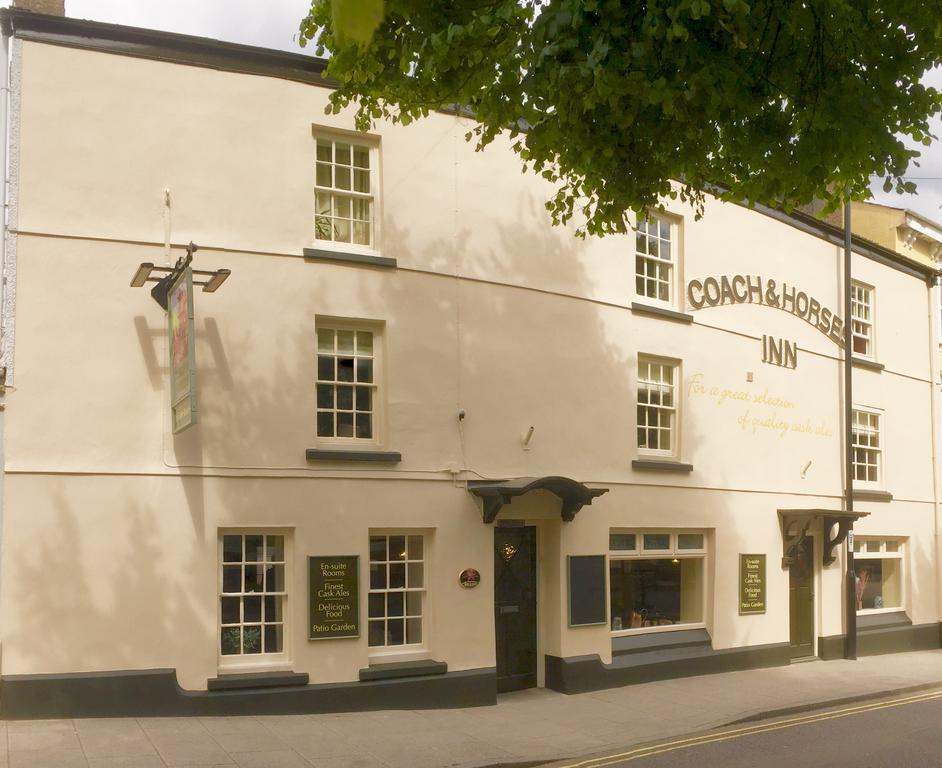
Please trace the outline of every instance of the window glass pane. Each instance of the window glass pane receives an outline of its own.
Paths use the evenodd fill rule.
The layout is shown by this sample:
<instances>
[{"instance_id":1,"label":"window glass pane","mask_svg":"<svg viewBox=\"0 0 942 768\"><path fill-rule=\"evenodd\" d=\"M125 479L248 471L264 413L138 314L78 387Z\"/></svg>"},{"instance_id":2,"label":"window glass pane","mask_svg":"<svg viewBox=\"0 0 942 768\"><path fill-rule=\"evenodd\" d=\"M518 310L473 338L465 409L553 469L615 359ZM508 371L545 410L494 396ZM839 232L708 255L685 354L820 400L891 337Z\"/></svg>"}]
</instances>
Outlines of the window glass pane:
<instances>
[{"instance_id":1,"label":"window glass pane","mask_svg":"<svg viewBox=\"0 0 942 768\"><path fill-rule=\"evenodd\" d=\"M423 536L409 536L407 549L408 553L408 559L413 560L422 560L423 556Z\"/></svg>"},{"instance_id":2,"label":"window glass pane","mask_svg":"<svg viewBox=\"0 0 942 768\"><path fill-rule=\"evenodd\" d=\"M636 549L636 538L635 534L610 534L610 550L627 550L631 551Z\"/></svg>"},{"instance_id":3,"label":"window glass pane","mask_svg":"<svg viewBox=\"0 0 942 768\"><path fill-rule=\"evenodd\" d=\"M355 437L363 439L368 439L372 438L372 418L370 414L357 413L356 416L356 432Z\"/></svg>"},{"instance_id":4,"label":"window glass pane","mask_svg":"<svg viewBox=\"0 0 942 768\"><path fill-rule=\"evenodd\" d=\"M384 561L387 559L386 554L386 537L382 536L370 536L370 561Z\"/></svg>"},{"instance_id":5,"label":"window glass pane","mask_svg":"<svg viewBox=\"0 0 942 768\"><path fill-rule=\"evenodd\" d=\"M318 379L326 381L335 381L335 358L331 356L318 355Z\"/></svg>"},{"instance_id":6,"label":"window glass pane","mask_svg":"<svg viewBox=\"0 0 942 768\"><path fill-rule=\"evenodd\" d=\"M317 435L323 437L330 437L334 436L334 417L332 413L318 413L317 418Z\"/></svg>"},{"instance_id":7,"label":"window glass pane","mask_svg":"<svg viewBox=\"0 0 942 768\"><path fill-rule=\"evenodd\" d=\"M373 336L372 332L364 331L358 331L356 341L358 354L364 355L368 355L372 354L373 346Z\"/></svg>"},{"instance_id":8,"label":"window glass pane","mask_svg":"<svg viewBox=\"0 0 942 768\"><path fill-rule=\"evenodd\" d=\"M261 622L262 616L262 598L259 596L252 596L244 598L244 622Z\"/></svg>"},{"instance_id":9,"label":"window glass pane","mask_svg":"<svg viewBox=\"0 0 942 768\"><path fill-rule=\"evenodd\" d=\"M404 632L404 620L400 618L398 619L391 619L387 620L387 645L403 645L405 641Z\"/></svg>"},{"instance_id":10,"label":"window glass pane","mask_svg":"<svg viewBox=\"0 0 942 768\"><path fill-rule=\"evenodd\" d=\"M262 562L264 559L263 541L264 537L260 535L250 535L245 537L245 562Z\"/></svg>"},{"instance_id":11,"label":"window glass pane","mask_svg":"<svg viewBox=\"0 0 942 768\"><path fill-rule=\"evenodd\" d=\"M223 537L223 558L224 562L241 562L242 556L242 537L238 535L227 535Z\"/></svg>"},{"instance_id":12,"label":"window glass pane","mask_svg":"<svg viewBox=\"0 0 942 768\"><path fill-rule=\"evenodd\" d=\"M646 550L670 550L670 534L646 534L643 535L643 548Z\"/></svg>"},{"instance_id":13,"label":"window glass pane","mask_svg":"<svg viewBox=\"0 0 942 768\"><path fill-rule=\"evenodd\" d=\"M354 170L354 190L363 193L369 193L370 188L369 179L369 171Z\"/></svg>"},{"instance_id":14,"label":"window glass pane","mask_svg":"<svg viewBox=\"0 0 942 768\"><path fill-rule=\"evenodd\" d=\"M243 644L243 654L256 654L262 652L261 626L245 626L243 630L242 640Z\"/></svg>"},{"instance_id":15,"label":"window glass pane","mask_svg":"<svg viewBox=\"0 0 942 768\"><path fill-rule=\"evenodd\" d=\"M385 605L383 595L382 593L371 593L368 597L368 614L369 618L380 618L384 616Z\"/></svg>"},{"instance_id":16,"label":"window glass pane","mask_svg":"<svg viewBox=\"0 0 942 768\"><path fill-rule=\"evenodd\" d=\"M422 593L410 591L406 593L406 607L408 616L422 616Z\"/></svg>"},{"instance_id":17,"label":"window glass pane","mask_svg":"<svg viewBox=\"0 0 942 768\"><path fill-rule=\"evenodd\" d=\"M234 593L241 592L242 576L242 567L238 565L234 566L223 566L223 592L228 593Z\"/></svg>"},{"instance_id":18,"label":"window glass pane","mask_svg":"<svg viewBox=\"0 0 942 768\"><path fill-rule=\"evenodd\" d=\"M351 165L351 145L343 143L336 143L334 148L335 150L335 155L334 160L336 164Z\"/></svg>"},{"instance_id":19,"label":"window glass pane","mask_svg":"<svg viewBox=\"0 0 942 768\"><path fill-rule=\"evenodd\" d=\"M337 332L337 345L338 351L342 354L347 354L352 355L354 352L354 340L355 336L354 331L348 331L342 330Z\"/></svg>"},{"instance_id":20,"label":"window glass pane","mask_svg":"<svg viewBox=\"0 0 942 768\"><path fill-rule=\"evenodd\" d=\"M400 559L405 560L407 555L405 536L389 536L389 560Z\"/></svg>"},{"instance_id":21,"label":"window glass pane","mask_svg":"<svg viewBox=\"0 0 942 768\"><path fill-rule=\"evenodd\" d=\"M274 622L283 622L282 598L278 596L264 596L264 620L269 623Z\"/></svg>"},{"instance_id":22,"label":"window glass pane","mask_svg":"<svg viewBox=\"0 0 942 768\"><path fill-rule=\"evenodd\" d=\"M341 242L350 242L351 233L349 220L343 219L338 219L333 221L333 236L336 241Z\"/></svg>"},{"instance_id":23,"label":"window glass pane","mask_svg":"<svg viewBox=\"0 0 942 768\"><path fill-rule=\"evenodd\" d=\"M406 642L409 644L416 644L422 642L422 619L407 619L406 624L407 633Z\"/></svg>"},{"instance_id":24,"label":"window glass pane","mask_svg":"<svg viewBox=\"0 0 942 768\"><path fill-rule=\"evenodd\" d=\"M336 165L334 167L334 187L343 190L351 190L351 172L349 168ZM337 203L340 199L345 199L338 196ZM345 198L347 201L349 204L349 198Z\"/></svg>"},{"instance_id":25,"label":"window glass pane","mask_svg":"<svg viewBox=\"0 0 942 768\"><path fill-rule=\"evenodd\" d=\"M354 221L353 228L352 243L360 245L370 245L369 224Z\"/></svg>"},{"instance_id":26,"label":"window glass pane","mask_svg":"<svg viewBox=\"0 0 942 768\"><path fill-rule=\"evenodd\" d=\"M331 173L332 169L330 164L318 162L316 168L316 185L324 187L331 187L332 185Z\"/></svg>"},{"instance_id":27,"label":"window glass pane","mask_svg":"<svg viewBox=\"0 0 942 768\"><path fill-rule=\"evenodd\" d=\"M387 585L386 574L386 565L380 564L374 564L370 566L370 589L385 589Z\"/></svg>"},{"instance_id":28,"label":"window glass pane","mask_svg":"<svg viewBox=\"0 0 942 768\"><path fill-rule=\"evenodd\" d=\"M316 386L317 394L317 407L322 408L334 408L334 387L331 385L324 384Z\"/></svg>"},{"instance_id":29,"label":"window glass pane","mask_svg":"<svg viewBox=\"0 0 942 768\"><path fill-rule=\"evenodd\" d=\"M356 377L358 382L365 383L373 383L373 363L372 359L359 358L356 362Z\"/></svg>"},{"instance_id":30,"label":"window glass pane","mask_svg":"<svg viewBox=\"0 0 942 768\"><path fill-rule=\"evenodd\" d=\"M404 563L391 563L389 566L389 587L394 589L405 587L405 569L406 567Z\"/></svg>"},{"instance_id":31,"label":"window glass pane","mask_svg":"<svg viewBox=\"0 0 942 768\"><path fill-rule=\"evenodd\" d=\"M885 551L888 553L894 553L899 552L899 541L886 541Z\"/></svg>"},{"instance_id":32,"label":"window glass pane","mask_svg":"<svg viewBox=\"0 0 942 768\"><path fill-rule=\"evenodd\" d=\"M272 565L267 568L265 576L265 591L270 592L282 592L285 590L284 569L284 565Z\"/></svg>"},{"instance_id":33,"label":"window glass pane","mask_svg":"<svg viewBox=\"0 0 942 768\"><path fill-rule=\"evenodd\" d=\"M347 412L341 412L337 414L337 437L354 437L353 424L353 413Z\"/></svg>"},{"instance_id":34,"label":"window glass pane","mask_svg":"<svg viewBox=\"0 0 942 768\"><path fill-rule=\"evenodd\" d=\"M664 559L627 559L611 560L609 568L612 630L624 629L661 626L702 621L703 558Z\"/></svg>"},{"instance_id":35,"label":"window glass pane","mask_svg":"<svg viewBox=\"0 0 942 768\"><path fill-rule=\"evenodd\" d=\"M339 386L336 388L337 400L337 408L340 410L353 410L353 387L349 386Z\"/></svg>"},{"instance_id":36,"label":"window glass pane","mask_svg":"<svg viewBox=\"0 0 942 768\"><path fill-rule=\"evenodd\" d=\"M221 634L221 655L227 655L239 654L241 649L241 629L238 627L231 627L229 628L223 628Z\"/></svg>"},{"instance_id":37,"label":"window glass pane","mask_svg":"<svg viewBox=\"0 0 942 768\"><path fill-rule=\"evenodd\" d=\"M356 410L361 411L371 411L371 391L369 387L356 387Z\"/></svg>"},{"instance_id":38,"label":"window glass pane","mask_svg":"<svg viewBox=\"0 0 942 768\"><path fill-rule=\"evenodd\" d=\"M423 563L409 563L407 567L408 588L420 588L424 586L424 568Z\"/></svg>"},{"instance_id":39,"label":"window glass pane","mask_svg":"<svg viewBox=\"0 0 942 768\"><path fill-rule=\"evenodd\" d=\"M240 598L236 597L223 597L221 600L221 620L223 624L235 624L241 622L240 613Z\"/></svg>"},{"instance_id":40,"label":"window glass pane","mask_svg":"<svg viewBox=\"0 0 942 768\"><path fill-rule=\"evenodd\" d=\"M902 594L900 560L895 559L864 559L855 563L855 590L858 610L893 608L901 607L901 598Z\"/></svg>"},{"instance_id":41,"label":"window glass pane","mask_svg":"<svg viewBox=\"0 0 942 768\"><path fill-rule=\"evenodd\" d=\"M405 607L404 592L399 591L397 592L391 592L387 593L387 604L386 608L388 617L399 617L403 616Z\"/></svg>"},{"instance_id":42,"label":"window glass pane","mask_svg":"<svg viewBox=\"0 0 942 768\"><path fill-rule=\"evenodd\" d=\"M353 151L353 166L360 168L369 168L369 149L366 147L354 146Z\"/></svg>"},{"instance_id":43,"label":"window glass pane","mask_svg":"<svg viewBox=\"0 0 942 768\"><path fill-rule=\"evenodd\" d=\"M678 534L677 547L680 550L698 550L704 548L704 539L703 534Z\"/></svg>"},{"instance_id":44,"label":"window glass pane","mask_svg":"<svg viewBox=\"0 0 942 768\"><path fill-rule=\"evenodd\" d=\"M353 358L340 358L338 361L338 380L344 382L354 382L354 362Z\"/></svg>"},{"instance_id":45,"label":"window glass pane","mask_svg":"<svg viewBox=\"0 0 942 768\"><path fill-rule=\"evenodd\" d=\"M866 552L873 553L880 552L880 541L866 541Z\"/></svg>"},{"instance_id":46,"label":"window glass pane","mask_svg":"<svg viewBox=\"0 0 942 768\"><path fill-rule=\"evenodd\" d=\"M264 588L264 566L260 565L246 565L244 568L245 577L244 578L244 592L262 592Z\"/></svg>"},{"instance_id":47,"label":"window glass pane","mask_svg":"<svg viewBox=\"0 0 942 768\"><path fill-rule=\"evenodd\" d=\"M264 653L280 653L283 649L283 625L279 624L273 625L269 624L264 626Z\"/></svg>"},{"instance_id":48,"label":"window glass pane","mask_svg":"<svg viewBox=\"0 0 942 768\"><path fill-rule=\"evenodd\" d=\"M368 644L372 647L383 646L385 643L385 621L381 620L377 621L369 621L368 632Z\"/></svg>"},{"instance_id":49,"label":"window glass pane","mask_svg":"<svg viewBox=\"0 0 942 768\"><path fill-rule=\"evenodd\" d=\"M321 161L332 162L332 142L322 139L317 139L317 160Z\"/></svg>"}]
</instances>

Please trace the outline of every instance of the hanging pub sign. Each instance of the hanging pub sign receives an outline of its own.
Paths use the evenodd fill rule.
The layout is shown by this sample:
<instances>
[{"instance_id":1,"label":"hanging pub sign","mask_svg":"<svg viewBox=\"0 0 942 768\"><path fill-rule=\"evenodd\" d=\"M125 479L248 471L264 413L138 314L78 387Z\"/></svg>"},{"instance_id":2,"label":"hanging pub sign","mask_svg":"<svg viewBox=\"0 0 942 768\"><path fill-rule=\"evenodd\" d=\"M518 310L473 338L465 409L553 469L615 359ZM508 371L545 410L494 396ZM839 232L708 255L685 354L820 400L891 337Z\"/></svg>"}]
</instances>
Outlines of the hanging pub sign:
<instances>
[{"instance_id":1,"label":"hanging pub sign","mask_svg":"<svg viewBox=\"0 0 942 768\"><path fill-rule=\"evenodd\" d=\"M739 615L761 614L766 612L766 554L740 554L739 581Z\"/></svg>"},{"instance_id":2,"label":"hanging pub sign","mask_svg":"<svg viewBox=\"0 0 942 768\"><path fill-rule=\"evenodd\" d=\"M197 423L198 415L194 329L193 277L191 269L186 267L168 291L167 313L169 334L172 431L176 434Z\"/></svg>"},{"instance_id":3,"label":"hanging pub sign","mask_svg":"<svg viewBox=\"0 0 942 768\"><path fill-rule=\"evenodd\" d=\"M309 640L321 639L352 638L359 637L359 555L347 556L312 556L308 557L310 586Z\"/></svg>"}]
</instances>

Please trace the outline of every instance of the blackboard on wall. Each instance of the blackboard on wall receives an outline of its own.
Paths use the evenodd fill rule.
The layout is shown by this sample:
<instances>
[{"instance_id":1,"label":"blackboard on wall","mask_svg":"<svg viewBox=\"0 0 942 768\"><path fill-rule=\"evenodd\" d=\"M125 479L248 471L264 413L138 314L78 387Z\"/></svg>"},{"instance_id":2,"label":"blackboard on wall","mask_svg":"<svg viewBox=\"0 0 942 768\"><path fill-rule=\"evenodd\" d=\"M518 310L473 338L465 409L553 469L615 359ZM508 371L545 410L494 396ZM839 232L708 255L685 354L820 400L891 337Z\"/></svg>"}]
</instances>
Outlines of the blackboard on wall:
<instances>
[{"instance_id":1,"label":"blackboard on wall","mask_svg":"<svg viewBox=\"0 0 942 768\"><path fill-rule=\"evenodd\" d=\"M584 555L582 556L568 556L568 582L569 626L579 626L605 624L607 620L605 555Z\"/></svg>"}]
</instances>

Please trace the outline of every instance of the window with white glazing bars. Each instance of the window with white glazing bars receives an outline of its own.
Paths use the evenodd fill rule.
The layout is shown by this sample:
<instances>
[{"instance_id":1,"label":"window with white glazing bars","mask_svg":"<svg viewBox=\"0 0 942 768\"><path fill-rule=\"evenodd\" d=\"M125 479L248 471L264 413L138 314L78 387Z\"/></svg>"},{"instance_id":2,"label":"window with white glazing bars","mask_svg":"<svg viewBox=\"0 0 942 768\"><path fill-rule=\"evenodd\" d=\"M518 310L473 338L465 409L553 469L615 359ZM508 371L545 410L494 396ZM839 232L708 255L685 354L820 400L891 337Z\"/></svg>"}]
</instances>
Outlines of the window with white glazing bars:
<instances>
[{"instance_id":1,"label":"window with white glazing bars","mask_svg":"<svg viewBox=\"0 0 942 768\"><path fill-rule=\"evenodd\" d=\"M638 296L670 304L673 300L673 260L670 222L664 218L652 216L638 221L636 232L636 292Z\"/></svg>"},{"instance_id":2,"label":"window with white glazing bars","mask_svg":"<svg viewBox=\"0 0 942 768\"><path fill-rule=\"evenodd\" d=\"M374 202L371 173L371 147L322 137L316 139L315 239L364 246L370 248L374 247Z\"/></svg>"},{"instance_id":3,"label":"window with white glazing bars","mask_svg":"<svg viewBox=\"0 0 942 768\"><path fill-rule=\"evenodd\" d=\"M638 448L648 451L664 453L673 453L676 443L675 435L676 425L676 390L677 364L669 362L639 357L637 385L637 426Z\"/></svg>"},{"instance_id":4,"label":"window with white glazing bars","mask_svg":"<svg viewBox=\"0 0 942 768\"><path fill-rule=\"evenodd\" d=\"M851 289L851 313L853 354L868 357L872 357L873 303L872 289L852 282Z\"/></svg>"},{"instance_id":5,"label":"window with white glazing bars","mask_svg":"<svg viewBox=\"0 0 942 768\"><path fill-rule=\"evenodd\" d=\"M375 363L374 334L372 330L329 328L318 327L317 332L316 432L318 437L368 439L374 439Z\"/></svg>"},{"instance_id":6,"label":"window with white glazing bars","mask_svg":"<svg viewBox=\"0 0 942 768\"><path fill-rule=\"evenodd\" d=\"M858 410L853 410L852 440L854 480L875 483L880 481L881 455L882 451L880 437L880 415L876 413Z\"/></svg>"}]
</instances>

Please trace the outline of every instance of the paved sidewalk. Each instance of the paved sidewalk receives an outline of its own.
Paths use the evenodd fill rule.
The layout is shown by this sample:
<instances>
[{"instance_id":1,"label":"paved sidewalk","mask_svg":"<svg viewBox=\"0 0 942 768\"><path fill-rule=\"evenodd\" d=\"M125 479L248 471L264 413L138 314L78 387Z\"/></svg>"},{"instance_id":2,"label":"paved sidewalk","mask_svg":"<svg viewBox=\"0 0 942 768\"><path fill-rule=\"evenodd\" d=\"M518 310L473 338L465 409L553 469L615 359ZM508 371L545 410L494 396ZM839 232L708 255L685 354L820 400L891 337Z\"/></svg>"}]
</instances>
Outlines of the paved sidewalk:
<instances>
[{"instance_id":1,"label":"paved sidewalk","mask_svg":"<svg viewBox=\"0 0 942 768\"><path fill-rule=\"evenodd\" d=\"M537 689L501 696L498 706L456 710L430 710L263 717L167 718L10 721L0 724L0 766L14 768L141 768L235 766L246 768L459 768L562 759L703 730L759 714L942 684L942 650L862 658L858 661L807 662L786 667L687 678L570 696Z\"/></svg>"}]
</instances>

